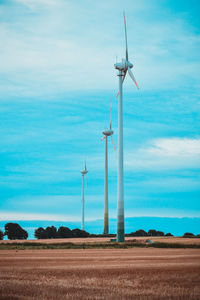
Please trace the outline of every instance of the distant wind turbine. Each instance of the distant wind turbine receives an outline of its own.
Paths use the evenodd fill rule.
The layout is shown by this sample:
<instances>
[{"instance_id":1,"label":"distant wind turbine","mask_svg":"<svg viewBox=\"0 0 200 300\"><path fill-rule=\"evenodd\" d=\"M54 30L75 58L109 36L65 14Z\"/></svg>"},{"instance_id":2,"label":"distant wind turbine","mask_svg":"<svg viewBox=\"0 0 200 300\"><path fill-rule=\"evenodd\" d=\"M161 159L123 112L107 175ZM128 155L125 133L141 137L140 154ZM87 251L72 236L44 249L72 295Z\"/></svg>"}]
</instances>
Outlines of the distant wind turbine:
<instances>
[{"instance_id":1,"label":"distant wind turbine","mask_svg":"<svg viewBox=\"0 0 200 300\"><path fill-rule=\"evenodd\" d=\"M119 91L117 95L118 97L119 95L118 110L118 174L117 197L117 241L120 242L124 242L124 186L123 155L123 103L122 105L123 99L122 86L126 76L128 70L128 73L138 89L139 89L138 85L134 76L131 70L133 66L133 64L129 62L128 57L128 47L127 38L126 25L125 12L124 15L125 36L126 52L126 59L122 59L122 62L117 63L113 66L119 71L118 77L119 75Z\"/></svg>"},{"instance_id":2,"label":"distant wind turbine","mask_svg":"<svg viewBox=\"0 0 200 300\"><path fill-rule=\"evenodd\" d=\"M85 206L84 191L84 177L88 172L86 165L86 161L85 163L85 166L83 170L80 171L82 175L82 222L81 229L84 230L85 212L83 211L85 210Z\"/></svg>"},{"instance_id":3,"label":"distant wind turbine","mask_svg":"<svg viewBox=\"0 0 200 300\"><path fill-rule=\"evenodd\" d=\"M115 152L116 150L115 145L112 136L114 132L112 129L112 104L111 102L110 113L110 127L109 129L105 129L102 133L104 135L102 139L101 140L105 139L105 173L104 192L104 234L108 234L109 232L109 221L108 202L108 137L110 136Z\"/></svg>"}]
</instances>

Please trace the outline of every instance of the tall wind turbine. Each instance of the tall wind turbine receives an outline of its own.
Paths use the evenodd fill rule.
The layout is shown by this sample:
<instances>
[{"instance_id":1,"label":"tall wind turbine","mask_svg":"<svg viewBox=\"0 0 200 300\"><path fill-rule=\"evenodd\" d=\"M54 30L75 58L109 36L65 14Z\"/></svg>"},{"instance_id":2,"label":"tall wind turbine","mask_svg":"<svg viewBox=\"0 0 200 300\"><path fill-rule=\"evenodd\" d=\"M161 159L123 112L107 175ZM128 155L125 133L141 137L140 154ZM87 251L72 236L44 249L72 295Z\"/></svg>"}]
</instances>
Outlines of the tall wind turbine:
<instances>
[{"instance_id":1,"label":"tall wind turbine","mask_svg":"<svg viewBox=\"0 0 200 300\"><path fill-rule=\"evenodd\" d=\"M86 161L85 164L85 166L83 170L80 171L82 175L82 222L81 229L84 230L84 220L85 222L84 217L85 217L84 214L85 203L84 196L84 177L88 172L86 165Z\"/></svg>"},{"instance_id":2,"label":"tall wind turbine","mask_svg":"<svg viewBox=\"0 0 200 300\"><path fill-rule=\"evenodd\" d=\"M118 111L118 174L117 197L117 241L120 242L124 242L124 186L123 155L123 103L122 105L123 99L123 95L122 86L128 70L128 72L131 78L136 85L137 88L139 89L138 85L134 76L131 70L133 66L133 64L129 62L128 57L128 49L127 38L126 25L125 12L124 15L125 37L126 52L126 56L125 60L124 57L121 62L115 64L114 66L119 72L118 77L119 75L119 91L117 97L119 94Z\"/></svg>"},{"instance_id":3,"label":"tall wind turbine","mask_svg":"<svg viewBox=\"0 0 200 300\"><path fill-rule=\"evenodd\" d=\"M112 136L114 132L112 129L112 104L111 102L110 113L110 127L109 129L105 129L102 133L104 135L102 139L101 140L105 139L105 173L104 192L104 232L102 233L107 234L109 233L109 221L108 202L108 137L110 136L115 152L116 150L115 145Z\"/></svg>"}]
</instances>

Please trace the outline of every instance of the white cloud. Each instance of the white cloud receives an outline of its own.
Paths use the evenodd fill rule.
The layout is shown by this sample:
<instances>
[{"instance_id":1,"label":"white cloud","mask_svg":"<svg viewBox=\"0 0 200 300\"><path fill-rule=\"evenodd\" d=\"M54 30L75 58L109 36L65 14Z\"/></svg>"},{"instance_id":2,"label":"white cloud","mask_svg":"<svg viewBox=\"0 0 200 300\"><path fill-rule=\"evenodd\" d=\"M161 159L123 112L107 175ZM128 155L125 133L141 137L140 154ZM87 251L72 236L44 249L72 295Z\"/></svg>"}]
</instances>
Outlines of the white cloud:
<instances>
[{"instance_id":1,"label":"white cloud","mask_svg":"<svg viewBox=\"0 0 200 300\"><path fill-rule=\"evenodd\" d=\"M32 213L22 212L24 213L12 212L13 211L8 212L0 211L0 221L52 221L75 222L79 222L82 220L76 216L70 215L70 216L58 214L44 214ZM126 218L137 217L172 217L170 218L176 217L180 218L185 217L199 217L199 213L195 211L186 212L184 211L173 209L173 213L170 209L165 209L157 211L150 209L144 213L144 210L138 210L140 209L134 210L129 209L125 212L125 216ZM103 219L103 214L99 214L99 211L95 211L95 216L93 213L93 218L86 218L86 222L89 221L93 221ZM110 218L115 219L116 217L116 211L110 211Z\"/></svg>"},{"instance_id":2,"label":"white cloud","mask_svg":"<svg viewBox=\"0 0 200 300\"><path fill-rule=\"evenodd\" d=\"M61 0L17 0L15 1L26 6L30 9L33 10L35 10L39 8L41 9L42 8L54 8L59 6L62 2Z\"/></svg>"},{"instance_id":3,"label":"white cloud","mask_svg":"<svg viewBox=\"0 0 200 300\"><path fill-rule=\"evenodd\" d=\"M45 93L58 90L66 91L70 89L109 89L117 86L117 79L113 64L117 54L119 58L124 54L124 45L123 18L119 19L122 5L117 6L113 3L109 5L85 1L85 5L78 5L69 1L39 0L19 0L15 3L22 3L31 10L36 10L36 14L31 14L25 9L14 21L0 22L0 38L2 42L0 51L1 73L8 82L1 90L5 92L23 94L32 94ZM151 22L140 16L147 6L150 11L155 8L148 5L147 1L143 1L140 5L131 2L126 3L128 14L127 19L130 57L135 65L134 73L142 89L154 88L159 89L163 87L177 87L191 79L197 82L199 75L199 59L197 55L200 41L199 37L189 30L185 22L177 18L161 21L156 19ZM127 80L126 85L131 86L132 82ZM104 13L107 8L107 14Z\"/></svg>"},{"instance_id":4,"label":"white cloud","mask_svg":"<svg viewBox=\"0 0 200 300\"><path fill-rule=\"evenodd\" d=\"M149 169L155 170L162 169L170 169L193 168L200 168L200 139L178 138L161 138L159 139L150 141L149 143L150 145L145 148L144 147L132 152L128 152L125 156L125 165L126 169L144 169L142 170Z\"/></svg>"},{"instance_id":5,"label":"white cloud","mask_svg":"<svg viewBox=\"0 0 200 300\"><path fill-rule=\"evenodd\" d=\"M198 218L200 217L200 213L196 211L186 211L179 209L171 209L167 208L161 209L162 208L156 209L147 208L144 213L144 209L139 209L138 207L136 211L135 207L134 209L130 209L130 208L126 211L125 212L125 218L138 217L156 217L163 218L161 217L172 218L180 218L189 217L193 218L197 217Z\"/></svg>"},{"instance_id":6,"label":"white cloud","mask_svg":"<svg viewBox=\"0 0 200 300\"><path fill-rule=\"evenodd\" d=\"M200 160L200 139L180 138L167 138L163 139L158 139L154 141L153 146L146 150L150 153L154 155L161 156L168 156L179 157L181 156L182 158L191 157L199 158Z\"/></svg>"},{"instance_id":7,"label":"white cloud","mask_svg":"<svg viewBox=\"0 0 200 300\"><path fill-rule=\"evenodd\" d=\"M66 215L47 214L29 213L25 213L27 212L22 213L14 212L8 212L0 211L0 217L1 221L8 220L37 220L56 221L67 221L71 222L76 221L80 221L80 218L76 217L78 216Z\"/></svg>"}]
</instances>

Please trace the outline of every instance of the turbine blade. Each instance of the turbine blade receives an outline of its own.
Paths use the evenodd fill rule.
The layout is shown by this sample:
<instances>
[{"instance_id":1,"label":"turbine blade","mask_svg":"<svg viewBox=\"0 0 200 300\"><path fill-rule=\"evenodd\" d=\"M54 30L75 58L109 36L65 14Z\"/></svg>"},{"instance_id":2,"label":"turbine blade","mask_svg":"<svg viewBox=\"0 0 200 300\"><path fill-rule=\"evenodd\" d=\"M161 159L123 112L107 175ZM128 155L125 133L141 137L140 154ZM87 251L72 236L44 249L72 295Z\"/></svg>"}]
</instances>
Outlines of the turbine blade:
<instances>
[{"instance_id":1,"label":"turbine blade","mask_svg":"<svg viewBox=\"0 0 200 300\"><path fill-rule=\"evenodd\" d=\"M137 88L139 89L138 85L134 76L130 68L128 66L128 71L131 78L134 82L135 83Z\"/></svg>"},{"instance_id":2,"label":"turbine blade","mask_svg":"<svg viewBox=\"0 0 200 300\"><path fill-rule=\"evenodd\" d=\"M126 76L127 70L124 72L124 74L122 78L122 85L124 81ZM119 90L118 92L116 97L120 96L119 95Z\"/></svg>"},{"instance_id":3,"label":"turbine blade","mask_svg":"<svg viewBox=\"0 0 200 300\"><path fill-rule=\"evenodd\" d=\"M124 18L125 32L125 36L126 50L126 60L128 60L128 49L127 36L126 23L125 12L123 12Z\"/></svg>"},{"instance_id":4,"label":"turbine blade","mask_svg":"<svg viewBox=\"0 0 200 300\"><path fill-rule=\"evenodd\" d=\"M125 69L124 74L122 78L122 85L124 81L126 76L127 70L126 71Z\"/></svg>"},{"instance_id":5,"label":"turbine blade","mask_svg":"<svg viewBox=\"0 0 200 300\"><path fill-rule=\"evenodd\" d=\"M115 152L116 152L116 149L113 138L112 139L112 134L111 137L110 135L111 139Z\"/></svg>"},{"instance_id":6,"label":"turbine blade","mask_svg":"<svg viewBox=\"0 0 200 300\"><path fill-rule=\"evenodd\" d=\"M106 138L105 134L100 140L101 141Z\"/></svg>"}]
</instances>

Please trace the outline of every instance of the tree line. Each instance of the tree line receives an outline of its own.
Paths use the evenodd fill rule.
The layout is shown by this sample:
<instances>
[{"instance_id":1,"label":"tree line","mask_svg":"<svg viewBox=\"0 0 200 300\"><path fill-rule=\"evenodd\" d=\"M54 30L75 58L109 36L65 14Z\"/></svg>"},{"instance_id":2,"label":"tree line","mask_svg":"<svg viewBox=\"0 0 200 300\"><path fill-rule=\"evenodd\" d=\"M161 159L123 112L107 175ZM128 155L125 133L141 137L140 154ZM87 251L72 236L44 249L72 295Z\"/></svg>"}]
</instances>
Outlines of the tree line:
<instances>
[{"instance_id":1,"label":"tree line","mask_svg":"<svg viewBox=\"0 0 200 300\"><path fill-rule=\"evenodd\" d=\"M67 227L63 226L59 227L58 229L54 226L49 226L45 228L41 227L35 229L34 233L34 237L38 239L45 239L68 238L73 238L96 237L113 237L116 235L112 234L105 235L103 234L91 234L83 230L81 230L77 228L72 230ZM20 224L14 223L7 223L5 226L5 230L4 232L0 230L0 240L4 240L3 239L5 235L10 240L20 239L21 240L26 240L28 237L28 232L19 225ZM128 237L145 237L174 236L170 233L168 233L164 234L164 232L151 229L147 232L145 230L141 229L125 235ZM188 238L192 238L196 237L200 238L200 234L196 235L192 234L194 233L187 232L185 233L184 233L183 237Z\"/></svg>"},{"instance_id":2,"label":"tree line","mask_svg":"<svg viewBox=\"0 0 200 300\"><path fill-rule=\"evenodd\" d=\"M139 230L138 230L129 234L125 235L127 236L140 237L148 237L152 236L154 237L158 236L156 237L163 236L174 236L170 233L168 233L164 234L164 232L155 230L154 229L150 229L147 233L145 230L141 229Z\"/></svg>"},{"instance_id":3,"label":"tree line","mask_svg":"<svg viewBox=\"0 0 200 300\"><path fill-rule=\"evenodd\" d=\"M34 235L35 238L40 239L46 239L65 238L76 238L85 237L89 237L90 235L89 233L83 230L78 229L78 228L71 230L67 227L62 226L57 229L56 227L52 226L50 227L46 227L46 229L42 227L39 227L39 228L35 230Z\"/></svg>"}]
</instances>

